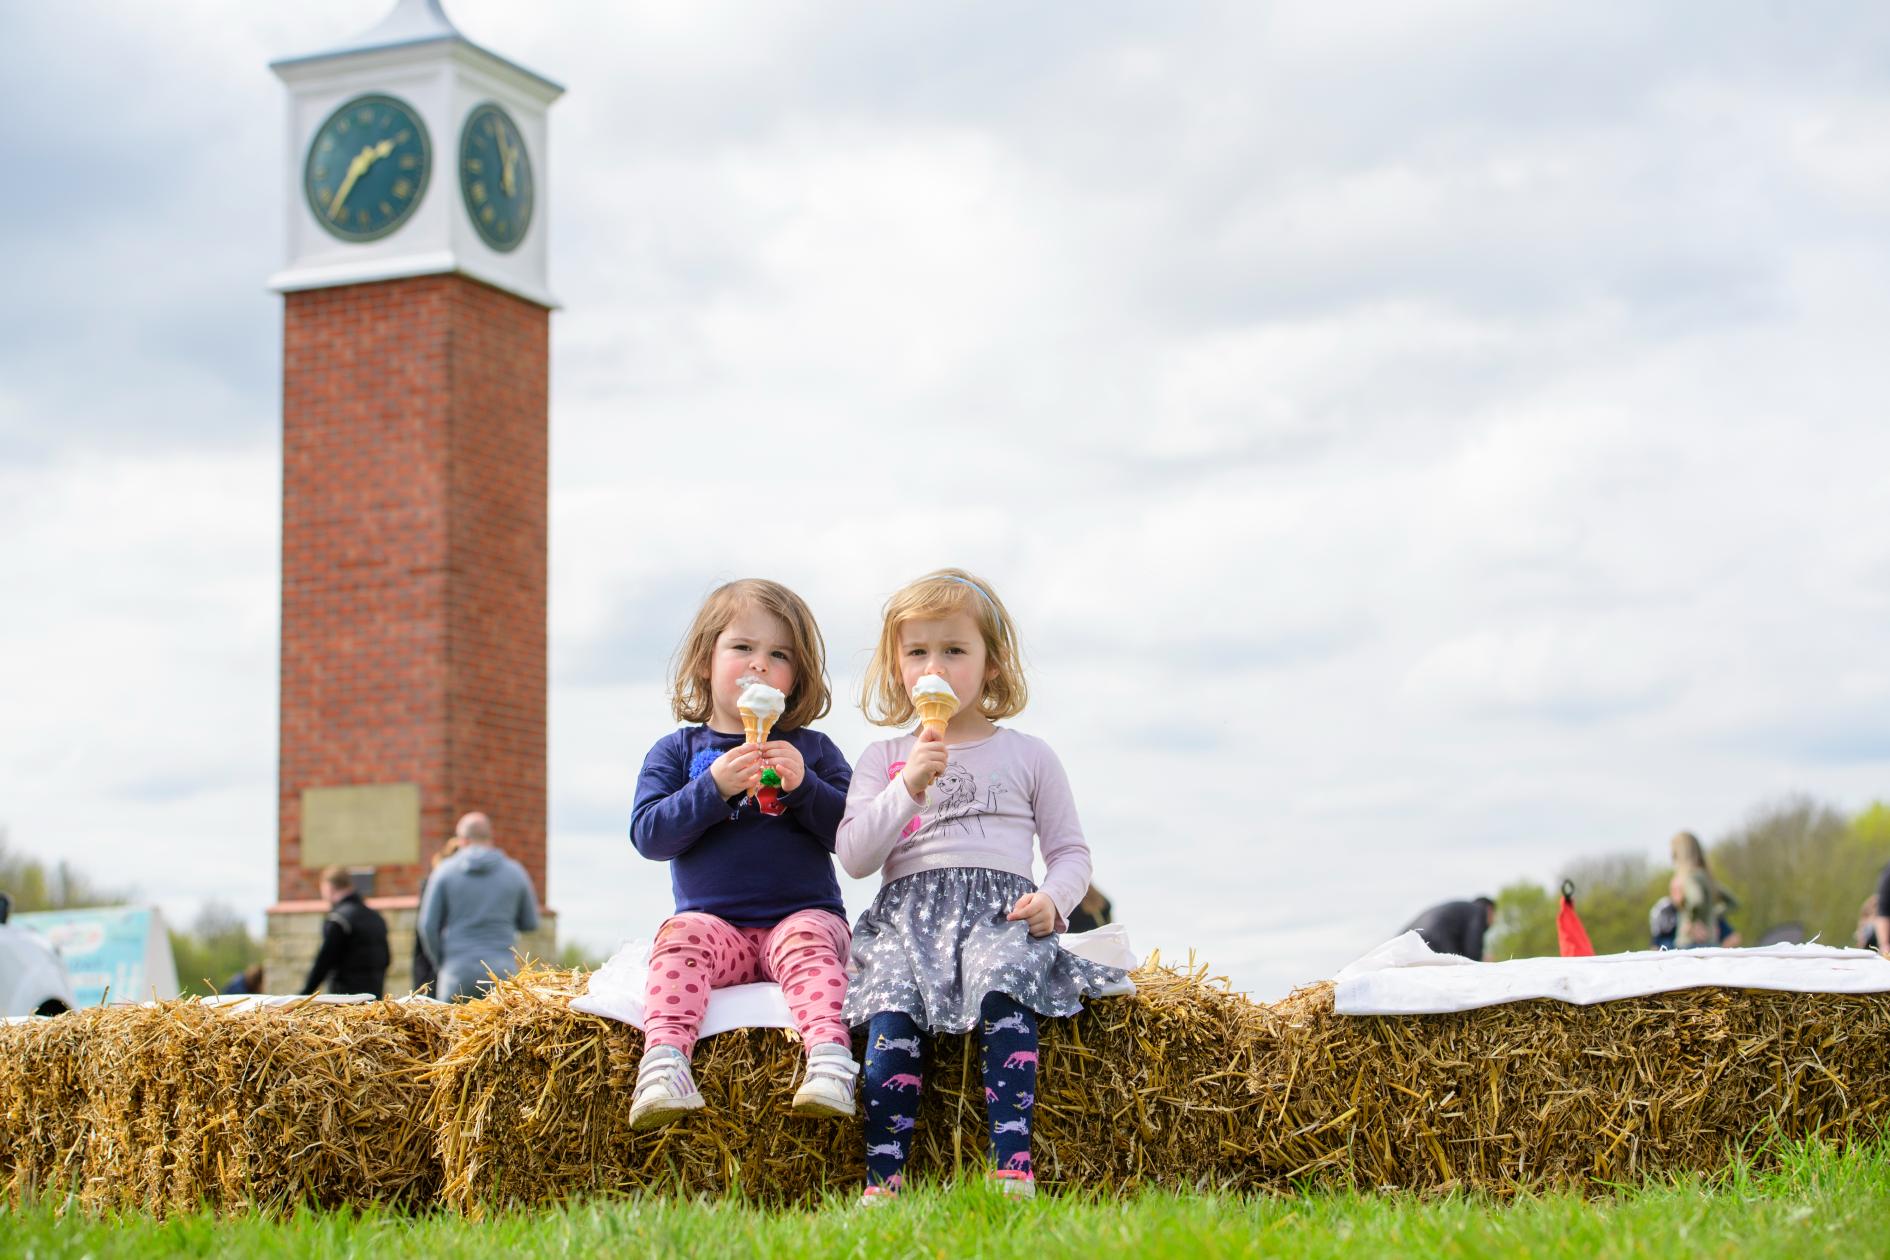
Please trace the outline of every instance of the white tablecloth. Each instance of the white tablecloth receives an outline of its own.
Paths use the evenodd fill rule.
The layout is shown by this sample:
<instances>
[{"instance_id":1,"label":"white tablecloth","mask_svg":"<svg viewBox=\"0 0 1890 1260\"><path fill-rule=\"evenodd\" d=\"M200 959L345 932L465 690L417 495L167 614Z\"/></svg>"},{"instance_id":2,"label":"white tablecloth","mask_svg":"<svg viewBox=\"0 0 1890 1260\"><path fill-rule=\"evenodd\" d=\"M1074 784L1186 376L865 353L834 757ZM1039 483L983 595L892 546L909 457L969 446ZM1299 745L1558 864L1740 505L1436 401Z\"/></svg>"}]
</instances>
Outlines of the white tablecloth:
<instances>
[{"instance_id":1,"label":"white tablecloth","mask_svg":"<svg viewBox=\"0 0 1890 1260\"><path fill-rule=\"evenodd\" d=\"M1545 957L1486 963L1432 952L1415 930L1387 942L1341 970L1335 978L1335 1010L1350 1015L1441 1013L1466 1010L1536 998L1550 998L1581 1005L1700 987L1714 987L1845 994L1890 992L1890 961L1873 951L1806 944L1789 944L1749 948L1645 951L1577 958Z\"/></svg>"}]
</instances>

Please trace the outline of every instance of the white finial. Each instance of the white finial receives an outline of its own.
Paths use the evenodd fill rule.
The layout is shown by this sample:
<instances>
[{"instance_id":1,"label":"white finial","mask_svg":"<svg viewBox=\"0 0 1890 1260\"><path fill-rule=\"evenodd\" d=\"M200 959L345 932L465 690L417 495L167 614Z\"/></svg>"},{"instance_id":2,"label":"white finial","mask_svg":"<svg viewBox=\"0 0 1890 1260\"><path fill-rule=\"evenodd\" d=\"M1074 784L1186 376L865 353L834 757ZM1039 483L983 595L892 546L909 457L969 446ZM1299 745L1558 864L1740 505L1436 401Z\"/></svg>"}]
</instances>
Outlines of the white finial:
<instances>
[{"instance_id":1,"label":"white finial","mask_svg":"<svg viewBox=\"0 0 1890 1260\"><path fill-rule=\"evenodd\" d=\"M458 31L444 12L442 0L397 0L395 7L380 23L352 42L358 47L372 47L459 36Z\"/></svg>"},{"instance_id":2,"label":"white finial","mask_svg":"<svg viewBox=\"0 0 1890 1260\"><path fill-rule=\"evenodd\" d=\"M442 0L397 0L393 8L376 26L333 48L271 62L273 69L286 79L300 76L313 67L337 58L392 49L419 49L428 46L454 45L469 49L528 78L534 83L536 92L547 104L564 91L558 84L470 41L445 14Z\"/></svg>"}]
</instances>

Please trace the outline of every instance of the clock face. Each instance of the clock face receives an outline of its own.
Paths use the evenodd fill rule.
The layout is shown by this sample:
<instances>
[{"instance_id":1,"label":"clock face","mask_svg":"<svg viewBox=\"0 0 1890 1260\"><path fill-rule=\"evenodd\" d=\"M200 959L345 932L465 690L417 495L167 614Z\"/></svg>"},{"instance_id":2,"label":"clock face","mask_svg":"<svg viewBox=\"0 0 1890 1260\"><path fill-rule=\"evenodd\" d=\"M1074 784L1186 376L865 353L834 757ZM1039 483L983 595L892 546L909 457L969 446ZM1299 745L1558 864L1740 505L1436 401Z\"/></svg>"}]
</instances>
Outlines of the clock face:
<instances>
[{"instance_id":1,"label":"clock face","mask_svg":"<svg viewBox=\"0 0 1890 1260\"><path fill-rule=\"evenodd\" d=\"M431 167L430 142L424 125L411 106L388 95L362 95L340 106L323 123L313 139L305 162L304 191L310 210L327 231L346 242L374 241L391 233L409 218L425 194Z\"/></svg>"},{"instance_id":2,"label":"clock face","mask_svg":"<svg viewBox=\"0 0 1890 1260\"><path fill-rule=\"evenodd\" d=\"M480 237L494 250L508 253L521 243L530 225L536 198L531 162L518 126L500 106L487 102L476 107L467 118L460 138L459 177L464 204Z\"/></svg>"}]
</instances>

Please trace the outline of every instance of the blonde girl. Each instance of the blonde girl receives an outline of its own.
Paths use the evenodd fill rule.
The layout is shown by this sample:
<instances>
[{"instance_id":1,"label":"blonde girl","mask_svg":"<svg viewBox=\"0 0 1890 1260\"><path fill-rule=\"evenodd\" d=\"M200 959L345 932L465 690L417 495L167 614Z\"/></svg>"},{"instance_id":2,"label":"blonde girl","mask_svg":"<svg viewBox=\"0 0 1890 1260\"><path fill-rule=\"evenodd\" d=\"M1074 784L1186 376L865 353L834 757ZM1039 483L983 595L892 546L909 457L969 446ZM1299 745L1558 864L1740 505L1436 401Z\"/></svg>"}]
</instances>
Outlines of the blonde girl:
<instances>
[{"instance_id":1,"label":"blonde girl","mask_svg":"<svg viewBox=\"0 0 1890 1260\"><path fill-rule=\"evenodd\" d=\"M1037 1018L1075 1014L1085 993L1124 987L1124 972L1085 961L1059 947L1056 936L1089 887L1091 862L1066 774L1046 742L999 723L1023 711L1028 693L1012 620L991 585L961 570L944 568L900 589L885 606L882 633L864 683L863 709L877 725L908 726L915 720L913 693L948 686L960 705L942 730L913 729L868 747L856 767L836 850L844 868L857 879L881 872L882 888L855 926L846 1016L851 1025L868 1024L865 1076L868 1201L880 1200L898 1190L914 1134L925 1047L931 1033L979 1031L995 1182L1009 1194L1034 1193L1030 1131L1037 1076ZM1041 888L1032 879L1034 839L1047 869Z\"/></svg>"}]
</instances>

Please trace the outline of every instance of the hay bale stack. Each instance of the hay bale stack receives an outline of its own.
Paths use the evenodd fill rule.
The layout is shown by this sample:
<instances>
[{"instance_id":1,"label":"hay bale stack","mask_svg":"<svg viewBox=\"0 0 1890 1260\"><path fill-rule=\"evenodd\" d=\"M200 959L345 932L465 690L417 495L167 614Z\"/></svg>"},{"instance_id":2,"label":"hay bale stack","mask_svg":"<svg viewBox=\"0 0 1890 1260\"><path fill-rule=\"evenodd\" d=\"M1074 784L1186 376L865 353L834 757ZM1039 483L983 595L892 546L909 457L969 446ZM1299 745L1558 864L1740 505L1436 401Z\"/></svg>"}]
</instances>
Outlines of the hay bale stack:
<instances>
[{"instance_id":1,"label":"hay bale stack","mask_svg":"<svg viewBox=\"0 0 1890 1260\"><path fill-rule=\"evenodd\" d=\"M1778 1137L1882 1136L1890 1127L1890 997L1698 990L1582 1008L1541 1000L1451 1015L1359 1018L1334 1014L1331 984L1314 985L1269 1008L1251 1003L1193 968L1164 968L1154 961L1137 972L1135 997L1099 1001L1075 1019L1044 1021L1034 1147L1042 1181L1110 1193L1146 1186L1276 1188L1307 1184L1508 1192L1572 1185L1584 1189L1724 1166L1738 1144ZM864 1178L860 1124L794 1119L786 1111L802 1060L798 1043L782 1030L740 1030L704 1040L695 1061L709 1110L665 1131L631 1133L626 1112L643 1037L631 1027L569 1010L585 975L534 968L498 986L487 1000L454 1008L315 1004L239 1013L191 1003L95 1010L0 1029L0 1182L11 1201L70 1194L86 1208L166 1211L447 1202L472 1214L603 1191L739 1195L763 1204L806 1203L828 1188L849 1192ZM975 1037L941 1037L933 1044L912 1167L919 1176L977 1176L987 1142Z\"/></svg>"},{"instance_id":2,"label":"hay bale stack","mask_svg":"<svg viewBox=\"0 0 1890 1260\"><path fill-rule=\"evenodd\" d=\"M80 1049L103 1012L91 1010L0 1027L0 1201L18 1205L43 1194L59 1194L76 1182L84 1135L80 1114L86 1094Z\"/></svg>"},{"instance_id":3,"label":"hay bale stack","mask_svg":"<svg viewBox=\"0 0 1890 1260\"><path fill-rule=\"evenodd\" d=\"M738 1195L769 1204L805 1203L829 1188L851 1191L864 1180L861 1124L795 1119L787 1111L802 1060L798 1042L781 1030L738 1030L703 1040L695 1055L695 1074L708 1108L665 1131L632 1133L626 1118L643 1036L633 1028L568 1009L585 982L582 974L534 969L498 986L486 1001L456 1011L451 1044L436 1071L435 1122L440 1132L445 1200L477 1215L489 1208L545 1202L581 1193L655 1191ZM1186 1185L1247 1175L1235 1156L1260 1102L1246 1087L1254 1065L1249 1046L1264 1019L1257 1008L1196 972L1149 966L1136 973L1137 996L1099 1001L1075 1019L1045 1021L1035 1141L1039 1177L1107 1191L1149 1184ZM912 1167L921 1176L980 1166L987 1141L974 1037L943 1037L934 1044Z\"/></svg>"},{"instance_id":4,"label":"hay bale stack","mask_svg":"<svg viewBox=\"0 0 1890 1260\"><path fill-rule=\"evenodd\" d=\"M1433 1190L1471 1188L1502 1193L1558 1187L1597 1190L1615 1182L1724 1168L1737 1146L1765 1139L1879 1135L1890 1125L1890 997L1702 989L1580 1007L1542 999L1447 1015L1372 1017L1338 1016L1329 983L1309 986L1271 1008L1276 1024L1252 1081L1264 1121L1248 1141L1254 1181L1282 1186L1302 1182Z\"/></svg>"},{"instance_id":5,"label":"hay bale stack","mask_svg":"<svg viewBox=\"0 0 1890 1260\"><path fill-rule=\"evenodd\" d=\"M495 986L484 1000L457 1008L449 1045L434 1072L434 1115L445 1179L441 1197L478 1217L489 1207L544 1203L583 1193L666 1189L714 1195L735 1192L766 1200L772 1187L812 1190L828 1176L858 1175L862 1166L858 1133L827 1122L793 1119L784 1112L798 1072L799 1046L780 1030L743 1029L704 1039L694 1055L695 1073L708 1105L705 1113L658 1133L631 1133L626 1116L643 1043L641 1032L621 1023L569 1010L570 1000L585 991L585 973L531 969Z\"/></svg>"},{"instance_id":6,"label":"hay bale stack","mask_svg":"<svg viewBox=\"0 0 1890 1260\"><path fill-rule=\"evenodd\" d=\"M359 1005L313 1004L236 1012L180 1001L145 1007L102 1008L7 1032L30 1049L52 1086L8 1084L7 1111L60 1106L68 1120L50 1122L37 1142L16 1143L10 1184L15 1194L73 1194L88 1210L135 1209L159 1214L188 1210L425 1203L438 1191L439 1167L427 1118L427 1071L444 1044L445 1009L379 1002Z\"/></svg>"}]
</instances>

